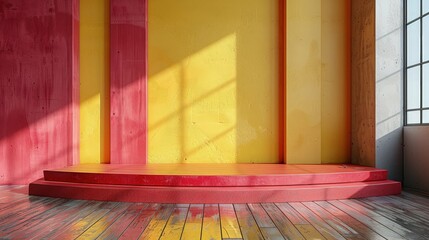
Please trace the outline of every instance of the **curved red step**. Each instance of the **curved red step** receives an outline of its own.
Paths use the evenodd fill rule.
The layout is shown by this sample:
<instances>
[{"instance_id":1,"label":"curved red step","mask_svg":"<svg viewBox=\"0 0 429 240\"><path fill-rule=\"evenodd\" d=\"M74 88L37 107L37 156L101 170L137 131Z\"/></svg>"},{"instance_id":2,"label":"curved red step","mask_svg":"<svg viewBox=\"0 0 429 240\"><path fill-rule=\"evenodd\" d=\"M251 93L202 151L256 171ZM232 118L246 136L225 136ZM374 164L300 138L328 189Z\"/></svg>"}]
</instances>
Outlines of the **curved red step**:
<instances>
[{"instance_id":1,"label":"curved red step","mask_svg":"<svg viewBox=\"0 0 429 240\"><path fill-rule=\"evenodd\" d=\"M39 180L30 184L29 191L31 195L77 199L106 201L139 202L178 203L252 203L275 202L312 201L357 198L398 194L401 192L401 183L388 180L381 181L348 183L296 186L235 187L171 187L137 186L114 185L71 183Z\"/></svg>"},{"instance_id":2,"label":"curved red step","mask_svg":"<svg viewBox=\"0 0 429 240\"><path fill-rule=\"evenodd\" d=\"M210 187L219 186L282 186L301 185L377 181L383 180L387 180L387 171L385 170L353 165L295 165L273 164L158 164L136 165L94 164L84 164L62 169L52 170L48 170L44 172L44 179L48 181L53 181L96 184L130 185L153 186L170 186L174 187L183 186L206 186Z\"/></svg>"}]
</instances>

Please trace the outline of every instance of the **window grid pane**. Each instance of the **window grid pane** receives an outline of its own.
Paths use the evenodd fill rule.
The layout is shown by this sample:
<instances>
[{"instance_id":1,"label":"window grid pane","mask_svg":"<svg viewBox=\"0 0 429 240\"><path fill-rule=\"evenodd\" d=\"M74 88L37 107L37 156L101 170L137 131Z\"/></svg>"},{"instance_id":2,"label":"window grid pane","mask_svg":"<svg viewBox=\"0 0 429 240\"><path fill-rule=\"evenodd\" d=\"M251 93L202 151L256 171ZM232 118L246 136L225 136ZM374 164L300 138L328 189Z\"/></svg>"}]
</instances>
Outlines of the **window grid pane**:
<instances>
[{"instance_id":1,"label":"window grid pane","mask_svg":"<svg viewBox=\"0 0 429 240\"><path fill-rule=\"evenodd\" d=\"M404 21L406 22L404 31L405 41L406 42L404 60L405 98L404 100L406 109L405 114L405 124L416 125L425 124L429 124L429 63L427 63L429 60L429 0L405 0L406 12L404 12Z\"/></svg>"},{"instance_id":2,"label":"window grid pane","mask_svg":"<svg viewBox=\"0 0 429 240\"><path fill-rule=\"evenodd\" d=\"M429 1L425 0L423 0L423 7L422 11L423 9L423 14L425 14L429 12Z\"/></svg>"},{"instance_id":3,"label":"window grid pane","mask_svg":"<svg viewBox=\"0 0 429 240\"><path fill-rule=\"evenodd\" d=\"M420 110L416 110L418 111L409 111L407 114L407 124L420 124Z\"/></svg>"},{"instance_id":4,"label":"window grid pane","mask_svg":"<svg viewBox=\"0 0 429 240\"><path fill-rule=\"evenodd\" d=\"M428 124L429 122L429 110L424 110L423 113L423 122L421 123Z\"/></svg>"},{"instance_id":5,"label":"window grid pane","mask_svg":"<svg viewBox=\"0 0 429 240\"><path fill-rule=\"evenodd\" d=\"M422 95L423 99L423 108L425 108L429 107L429 63L423 65L423 78L422 85L423 91Z\"/></svg>"},{"instance_id":6,"label":"window grid pane","mask_svg":"<svg viewBox=\"0 0 429 240\"><path fill-rule=\"evenodd\" d=\"M420 108L420 66L418 66L407 70L407 109L413 109Z\"/></svg>"},{"instance_id":7,"label":"window grid pane","mask_svg":"<svg viewBox=\"0 0 429 240\"><path fill-rule=\"evenodd\" d=\"M427 16L423 18L423 27L422 25L423 33L422 39L423 57L423 62L428 61L429 59L429 16Z\"/></svg>"},{"instance_id":8,"label":"window grid pane","mask_svg":"<svg viewBox=\"0 0 429 240\"><path fill-rule=\"evenodd\" d=\"M416 64L420 62L420 20L417 21L407 26L407 66L411 66Z\"/></svg>"},{"instance_id":9,"label":"window grid pane","mask_svg":"<svg viewBox=\"0 0 429 240\"><path fill-rule=\"evenodd\" d=\"M407 22L409 22L420 16L420 0L407 0Z\"/></svg>"}]
</instances>

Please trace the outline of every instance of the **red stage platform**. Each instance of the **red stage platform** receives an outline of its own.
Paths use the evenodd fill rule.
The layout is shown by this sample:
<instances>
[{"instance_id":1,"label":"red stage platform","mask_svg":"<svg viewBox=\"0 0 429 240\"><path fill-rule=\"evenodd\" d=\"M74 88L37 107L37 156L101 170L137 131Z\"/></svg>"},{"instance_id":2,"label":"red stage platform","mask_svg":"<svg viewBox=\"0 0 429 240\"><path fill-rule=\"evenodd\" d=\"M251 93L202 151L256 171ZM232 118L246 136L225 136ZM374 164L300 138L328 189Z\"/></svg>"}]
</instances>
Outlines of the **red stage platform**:
<instances>
[{"instance_id":1,"label":"red stage platform","mask_svg":"<svg viewBox=\"0 0 429 240\"><path fill-rule=\"evenodd\" d=\"M353 165L295 165L273 164L149 164L143 165L84 164L55 170L48 170L44 172L44 178L30 184L29 193L33 195L78 199L112 201L173 203L243 203L266 202L309 201L355 198L396 194L401 193L401 186L399 182L387 180L387 171L373 168Z\"/></svg>"}]
</instances>

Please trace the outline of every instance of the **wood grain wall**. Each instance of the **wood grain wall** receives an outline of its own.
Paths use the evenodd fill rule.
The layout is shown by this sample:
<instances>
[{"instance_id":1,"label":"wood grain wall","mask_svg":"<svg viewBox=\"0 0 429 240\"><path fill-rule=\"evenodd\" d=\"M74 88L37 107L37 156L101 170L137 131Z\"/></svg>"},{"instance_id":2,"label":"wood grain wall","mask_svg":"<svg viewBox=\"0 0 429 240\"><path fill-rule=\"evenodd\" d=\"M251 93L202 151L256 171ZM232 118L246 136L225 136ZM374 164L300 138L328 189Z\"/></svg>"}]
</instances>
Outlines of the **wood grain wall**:
<instances>
[{"instance_id":1,"label":"wood grain wall","mask_svg":"<svg viewBox=\"0 0 429 240\"><path fill-rule=\"evenodd\" d=\"M352 133L352 163L369 166L375 166L376 147L375 138L375 72L375 0L359 0L357 1L352 1L352 19L351 23L352 51L351 61L352 85L352 125L351 129Z\"/></svg>"},{"instance_id":2,"label":"wood grain wall","mask_svg":"<svg viewBox=\"0 0 429 240\"><path fill-rule=\"evenodd\" d=\"M10 0L0 0L0 184L26 184L42 176L42 170L63 167L78 162L78 103L79 99L78 52L78 0L24 0L20 1Z\"/></svg>"}]
</instances>

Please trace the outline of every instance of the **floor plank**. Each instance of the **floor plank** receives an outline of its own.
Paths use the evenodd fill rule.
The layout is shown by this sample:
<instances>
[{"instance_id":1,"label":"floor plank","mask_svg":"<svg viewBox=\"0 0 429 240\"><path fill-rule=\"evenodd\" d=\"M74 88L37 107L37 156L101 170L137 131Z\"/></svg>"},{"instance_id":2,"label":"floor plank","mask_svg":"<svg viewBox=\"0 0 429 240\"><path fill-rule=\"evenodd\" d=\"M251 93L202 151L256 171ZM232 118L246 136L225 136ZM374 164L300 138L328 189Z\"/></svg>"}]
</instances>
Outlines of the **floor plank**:
<instances>
[{"instance_id":1,"label":"floor plank","mask_svg":"<svg viewBox=\"0 0 429 240\"><path fill-rule=\"evenodd\" d=\"M272 203L263 203L262 205L263 207L283 236L288 239L305 239L301 233L298 230L294 224L290 221L286 215L282 213L276 205Z\"/></svg>"},{"instance_id":2,"label":"floor plank","mask_svg":"<svg viewBox=\"0 0 429 240\"><path fill-rule=\"evenodd\" d=\"M43 235L43 237L48 238L48 236L54 235L57 231L72 222L76 220L80 215L82 213L86 214L88 209L94 209L95 202L91 201L80 201L76 200L74 201L70 201L68 208L52 216L47 219L41 224L35 226L30 230L28 230L28 235L32 239L41 239Z\"/></svg>"},{"instance_id":3,"label":"floor plank","mask_svg":"<svg viewBox=\"0 0 429 240\"><path fill-rule=\"evenodd\" d=\"M386 197L386 201L390 201L387 203L382 204L385 205L391 205L397 211L404 211L409 215L417 219L421 219L422 221L429 222L429 211L425 211L424 209L414 206L409 203L407 199L405 203L402 198L392 198Z\"/></svg>"},{"instance_id":4,"label":"floor plank","mask_svg":"<svg viewBox=\"0 0 429 240\"><path fill-rule=\"evenodd\" d=\"M188 211L188 207L178 207L173 210L173 211L160 238L161 239L169 240L170 239L180 239L182 234Z\"/></svg>"},{"instance_id":5,"label":"floor plank","mask_svg":"<svg viewBox=\"0 0 429 240\"><path fill-rule=\"evenodd\" d=\"M263 207L259 204L248 204L248 206L252 213L259 227L261 232L265 239L284 239L280 232L276 227L275 225Z\"/></svg>"},{"instance_id":6,"label":"floor plank","mask_svg":"<svg viewBox=\"0 0 429 240\"><path fill-rule=\"evenodd\" d=\"M72 212L68 216L65 214L59 214L58 218L59 220L52 224L48 227L48 231L45 229L34 236L34 239L52 239L56 236L61 234L66 229L71 225L83 219L88 216L95 211L101 206L102 202L92 201L88 201L85 207L81 208L77 211L69 210Z\"/></svg>"},{"instance_id":7,"label":"floor plank","mask_svg":"<svg viewBox=\"0 0 429 240\"><path fill-rule=\"evenodd\" d=\"M232 204L220 204L219 206L221 219L221 223L222 235L223 239L241 239L242 237L240 229L234 207Z\"/></svg>"},{"instance_id":8,"label":"floor plank","mask_svg":"<svg viewBox=\"0 0 429 240\"><path fill-rule=\"evenodd\" d=\"M325 239L325 237L311 224L299 213L289 204L287 203L278 203L277 206L280 210L292 223L302 235L303 237L307 239Z\"/></svg>"},{"instance_id":9,"label":"floor plank","mask_svg":"<svg viewBox=\"0 0 429 240\"><path fill-rule=\"evenodd\" d=\"M371 217L381 223L393 229L402 231L407 238L414 239L428 239L424 236L429 232L429 228L425 228L425 224L421 224L417 223L412 219L405 215L396 213L393 213L389 210L385 208L379 207L376 205L370 204L357 200L348 200L347 203L353 207L358 208L362 207L367 215Z\"/></svg>"},{"instance_id":10,"label":"floor plank","mask_svg":"<svg viewBox=\"0 0 429 240\"><path fill-rule=\"evenodd\" d=\"M390 202L373 201L369 200L361 199L356 202L392 220L405 227L410 229L415 232L420 234L424 234L429 232L429 223L427 220L408 212L392 207Z\"/></svg>"},{"instance_id":11,"label":"floor plank","mask_svg":"<svg viewBox=\"0 0 429 240\"><path fill-rule=\"evenodd\" d=\"M201 237L202 226L204 210L204 205L202 204L191 204L189 208L185 224L182 235L182 239L200 239Z\"/></svg>"},{"instance_id":12,"label":"floor plank","mask_svg":"<svg viewBox=\"0 0 429 240\"><path fill-rule=\"evenodd\" d=\"M202 230L201 239L222 239L222 234L220 224L220 215L219 208L218 204L205 204L204 206L203 221L203 225Z\"/></svg>"},{"instance_id":13,"label":"floor plank","mask_svg":"<svg viewBox=\"0 0 429 240\"><path fill-rule=\"evenodd\" d=\"M406 239L405 237L399 234L395 231L394 231L368 216L342 202L341 202L337 200L333 201L328 201L329 203L345 212L351 216L364 224L373 230L386 238L390 239Z\"/></svg>"},{"instance_id":14,"label":"floor plank","mask_svg":"<svg viewBox=\"0 0 429 240\"><path fill-rule=\"evenodd\" d=\"M92 226L100 219L108 213L119 205L119 203L115 202L105 202L107 203L102 203L96 210L92 212L88 215L72 224L68 226L56 235L51 238L54 239L59 239L57 240L66 239L75 239L78 237L89 228Z\"/></svg>"},{"instance_id":15,"label":"floor plank","mask_svg":"<svg viewBox=\"0 0 429 240\"><path fill-rule=\"evenodd\" d=\"M426 209L429 208L429 196L426 196L420 195L416 193L404 191L403 190L402 194L395 196L391 196L393 197L397 197L406 199L410 200L415 203L418 203L424 206L426 206Z\"/></svg>"},{"instance_id":16,"label":"floor plank","mask_svg":"<svg viewBox=\"0 0 429 240\"><path fill-rule=\"evenodd\" d=\"M405 226L399 223L400 219L395 219L398 221L393 221L388 217L387 217L382 214L381 215L379 210L368 205L361 204L355 200L339 200L343 203L348 205L380 223L389 228L393 230L402 236L408 239L423 239L422 235L419 234L413 231L417 229L411 225ZM422 231L419 227L418 230Z\"/></svg>"},{"instance_id":17,"label":"floor plank","mask_svg":"<svg viewBox=\"0 0 429 240\"><path fill-rule=\"evenodd\" d=\"M131 205L132 204L126 203L121 203L111 210L105 215L102 217L95 223L89 228L82 233L77 239L80 240L96 239L113 224L114 224L117 219L120 218Z\"/></svg>"},{"instance_id":18,"label":"floor plank","mask_svg":"<svg viewBox=\"0 0 429 240\"><path fill-rule=\"evenodd\" d=\"M142 203L134 203L126 209L124 213L120 216L109 226L107 228L97 239L102 239L115 240L119 238L127 227L131 224L141 211L141 210L146 208L148 204Z\"/></svg>"},{"instance_id":19,"label":"floor plank","mask_svg":"<svg viewBox=\"0 0 429 240\"><path fill-rule=\"evenodd\" d=\"M143 232L146 228L160 206L160 204L152 203L153 204L148 204L144 207L143 207L141 211L138 215L129 225L124 231L120 237L119 239L125 240L132 239L138 239Z\"/></svg>"},{"instance_id":20,"label":"floor plank","mask_svg":"<svg viewBox=\"0 0 429 240\"><path fill-rule=\"evenodd\" d=\"M264 239L262 234L250 210L246 204L234 204L234 207L237 217L243 239Z\"/></svg>"},{"instance_id":21,"label":"floor plank","mask_svg":"<svg viewBox=\"0 0 429 240\"><path fill-rule=\"evenodd\" d=\"M388 196L388 198L394 199L397 201L399 201L405 204L425 212L429 212L429 206L427 205L426 205L420 201L415 201L419 199L417 198L413 200L408 197L404 197L404 195L398 195L400 196L391 197L393 196Z\"/></svg>"},{"instance_id":22,"label":"floor plank","mask_svg":"<svg viewBox=\"0 0 429 240\"><path fill-rule=\"evenodd\" d=\"M44 198L40 198L40 201L32 201L28 204L24 205L19 205L22 207L16 210L9 213L0 216L0 232L4 232L8 231L16 226L41 213L60 204L65 201L64 199Z\"/></svg>"},{"instance_id":23,"label":"floor plank","mask_svg":"<svg viewBox=\"0 0 429 240\"><path fill-rule=\"evenodd\" d=\"M353 227L342 221L315 203L313 202L303 202L304 207L305 206L316 214L339 233L343 236L348 239L366 239L358 233L358 232L353 229Z\"/></svg>"},{"instance_id":24,"label":"floor plank","mask_svg":"<svg viewBox=\"0 0 429 240\"><path fill-rule=\"evenodd\" d=\"M275 227L275 225L271 219L268 215L263 207L259 204L248 204L248 206L252 213L259 227L263 227L270 228Z\"/></svg>"},{"instance_id":25,"label":"floor plank","mask_svg":"<svg viewBox=\"0 0 429 240\"><path fill-rule=\"evenodd\" d=\"M177 204L104 202L72 200L37 197L30 197L25 194L25 187L8 187L0 186L4 190L0 192L0 239L139 239L297 239L429 239L429 202L427 198L407 193L396 196L374 197L362 199L285 203L243 204Z\"/></svg>"},{"instance_id":26,"label":"floor plank","mask_svg":"<svg viewBox=\"0 0 429 240\"><path fill-rule=\"evenodd\" d=\"M162 204L160 208L155 214L151 220L148 225L139 238L140 239L159 239L166 225L168 220L172 213L174 209L174 205L172 204Z\"/></svg>"},{"instance_id":27,"label":"floor plank","mask_svg":"<svg viewBox=\"0 0 429 240\"><path fill-rule=\"evenodd\" d=\"M260 227L261 232L264 238L264 239L269 240L283 240L285 239L280 232L276 227Z\"/></svg>"},{"instance_id":28,"label":"floor plank","mask_svg":"<svg viewBox=\"0 0 429 240\"><path fill-rule=\"evenodd\" d=\"M291 206L298 212L311 224L327 239L329 240L340 239L346 239L334 229L322 219L309 209L301 203L296 202L294 203L290 203Z\"/></svg>"},{"instance_id":29,"label":"floor plank","mask_svg":"<svg viewBox=\"0 0 429 240\"><path fill-rule=\"evenodd\" d=\"M352 228L362 236L366 239L382 240L386 238L384 238L364 224L356 219L349 215L345 212L337 208L329 203L325 201L317 201L316 204L320 206L325 210L340 220L344 223Z\"/></svg>"},{"instance_id":30,"label":"floor plank","mask_svg":"<svg viewBox=\"0 0 429 240\"><path fill-rule=\"evenodd\" d=\"M30 230L33 228L43 224L44 221L57 214L62 211L67 210L67 206L64 205L68 202L62 199L60 200L51 202L51 203L46 205L46 206L35 209L28 209L28 212L34 212L26 216L23 220L10 225L8 229L4 231L8 234L8 238L17 239L29 239L28 233L33 230Z\"/></svg>"}]
</instances>

